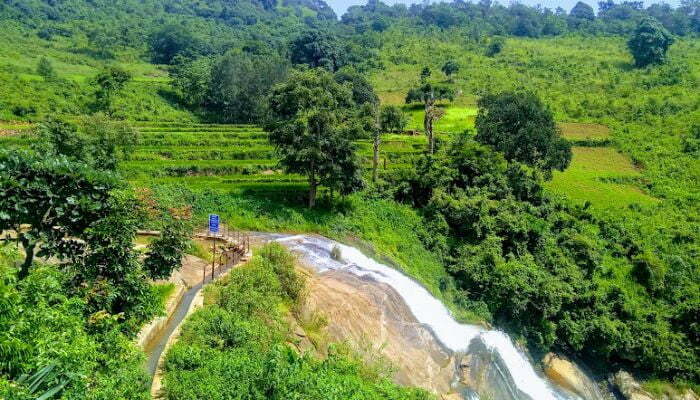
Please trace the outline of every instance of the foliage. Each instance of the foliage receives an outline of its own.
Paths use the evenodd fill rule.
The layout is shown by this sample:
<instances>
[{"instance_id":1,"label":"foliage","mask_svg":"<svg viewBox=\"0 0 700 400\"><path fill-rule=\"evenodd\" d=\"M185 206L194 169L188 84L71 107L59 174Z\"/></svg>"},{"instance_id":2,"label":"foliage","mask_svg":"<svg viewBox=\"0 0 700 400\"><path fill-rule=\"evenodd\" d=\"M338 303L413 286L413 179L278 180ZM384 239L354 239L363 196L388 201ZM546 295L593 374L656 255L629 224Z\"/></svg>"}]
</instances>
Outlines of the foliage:
<instances>
[{"instance_id":1,"label":"foliage","mask_svg":"<svg viewBox=\"0 0 700 400\"><path fill-rule=\"evenodd\" d=\"M104 217L108 212L107 202L110 190L118 185L111 175L94 171L87 167L61 156L46 158L35 153L22 151L3 151L0 155L0 208L0 230L14 230L17 235L14 240L22 244L26 254L25 260L19 272L20 280L28 275L38 244L43 243L38 249L39 256L73 256L80 252L82 245L74 240L85 232L94 221Z\"/></svg>"},{"instance_id":2,"label":"foliage","mask_svg":"<svg viewBox=\"0 0 700 400\"><path fill-rule=\"evenodd\" d=\"M214 64L211 74L211 82L209 92L209 108L224 122L252 122L261 121L266 114L267 97L273 86L286 78L288 71L287 61L275 55L253 55L230 52L225 55Z\"/></svg>"},{"instance_id":3,"label":"foliage","mask_svg":"<svg viewBox=\"0 0 700 400\"><path fill-rule=\"evenodd\" d=\"M183 255L188 247L191 228L188 225L187 216L183 215L172 215L162 228L161 235L149 244L149 250L144 261L144 269L152 279L164 279L170 277L173 271L180 268Z\"/></svg>"},{"instance_id":4,"label":"foliage","mask_svg":"<svg viewBox=\"0 0 700 400\"><path fill-rule=\"evenodd\" d=\"M476 119L477 141L492 146L499 151L503 152L507 160L522 162L532 166L536 166L548 173L554 168L562 171L568 167L572 156L570 144L564 139L560 137L560 131L554 121L552 112L532 93L504 93L485 96L478 100L479 112Z\"/></svg>"},{"instance_id":5,"label":"foliage","mask_svg":"<svg viewBox=\"0 0 700 400\"><path fill-rule=\"evenodd\" d=\"M380 112L380 121L381 129L386 132L402 132L406 127L408 120L406 116L399 106L391 105L382 105Z\"/></svg>"},{"instance_id":6,"label":"foliage","mask_svg":"<svg viewBox=\"0 0 700 400\"><path fill-rule=\"evenodd\" d=\"M569 14L571 17L580 19L591 20L595 20L595 14L593 8L589 5L583 2L578 1L571 10Z\"/></svg>"},{"instance_id":7,"label":"foliage","mask_svg":"<svg viewBox=\"0 0 700 400\"><path fill-rule=\"evenodd\" d=\"M4 302L0 316L0 352L2 360L0 364L0 397L11 399L33 399L57 389L61 398L103 399L108 398L145 399L150 398L146 386L148 378L142 368L143 354L115 327L95 333L84 317L85 302L80 298L68 295L65 290L66 277L54 266L36 265L24 280L16 281L13 269L7 266L11 258L0 260L0 299ZM5 253L9 247L2 247L0 253Z\"/></svg>"},{"instance_id":8,"label":"foliage","mask_svg":"<svg viewBox=\"0 0 700 400\"><path fill-rule=\"evenodd\" d=\"M213 59L209 57L201 57L194 60L178 59L170 70L170 74L172 78L172 84L178 92L183 102L190 107L202 107L207 105L210 100L210 94L212 79L212 69Z\"/></svg>"},{"instance_id":9,"label":"foliage","mask_svg":"<svg viewBox=\"0 0 700 400\"><path fill-rule=\"evenodd\" d=\"M499 37L495 37L490 40L490 41L486 50L485 55L488 57L493 57L498 54L502 51L505 45L505 41L503 38Z\"/></svg>"},{"instance_id":10,"label":"foliage","mask_svg":"<svg viewBox=\"0 0 700 400\"><path fill-rule=\"evenodd\" d=\"M312 68L323 68L329 71L334 72L347 64L340 40L332 34L326 31L316 30L309 30L294 39L290 45L291 61L295 64L305 64Z\"/></svg>"},{"instance_id":11,"label":"foliage","mask_svg":"<svg viewBox=\"0 0 700 400\"><path fill-rule=\"evenodd\" d=\"M319 184L336 190L347 195L361 186L359 166L351 139L358 134L354 119L355 106L349 89L337 83L331 74L320 69L292 73L287 81L274 88L270 103L273 121L270 127L270 140L275 146L280 159L280 164L289 172L299 173L307 176L309 181L309 206L314 207L317 188Z\"/></svg>"},{"instance_id":12,"label":"foliage","mask_svg":"<svg viewBox=\"0 0 700 400\"><path fill-rule=\"evenodd\" d=\"M459 63L452 59L450 59L442 66L441 71L446 74L449 78L450 77L455 73L459 71L460 67Z\"/></svg>"},{"instance_id":13,"label":"foliage","mask_svg":"<svg viewBox=\"0 0 700 400\"><path fill-rule=\"evenodd\" d=\"M389 6L382 2L371 2L366 5L350 7L341 20L344 24L354 27L359 33L371 29L382 32L398 26L415 26L424 31L439 30L448 30L460 27L469 32L469 37L478 41L483 36L504 34L525 37L537 37L577 33L602 35L609 34L627 34L633 31L637 22L646 17L654 17L662 21L666 28L680 35L688 35L699 31L700 25L697 15L698 6L696 1L688 1L675 8L665 5L650 5L645 9L642 3L627 1L618 3L608 0L599 3L598 18L596 18L592 8L584 3L578 2L568 15L560 6L555 10L545 7L531 7L520 3L508 4L499 4L488 2L471 3L467 2L418 4L407 7L400 5Z\"/></svg>"},{"instance_id":14,"label":"foliage","mask_svg":"<svg viewBox=\"0 0 700 400\"><path fill-rule=\"evenodd\" d=\"M103 329L101 322L107 323L111 319L124 320L121 329L127 332L134 332L141 323L154 314L157 305L153 300L145 272L133 245L137 230L142 220L137 199L130 192L116 191L103 204L110 211L107 215L93 222L81 236L85 243L84 251L68 265L73 291L86 300L86 310L91 320L95 321L96 329Z\"/></svg>"},{"instance_id":15,"label":"foliage","mask_svg":"<svg viewBox=\"0 0 700 400\"><path fill-rule=\"evenodd\" d=\"M132 79L131 74L123 69L118 67L111 67L102 71L94 78L94 82L97 86L97 90L95 94L96 98L95 104L98 110L104 111L108 113L112 113L112 107L114 96L118 93L125 87L126 83Z\"/></svg>"},{"instance_id":16,"label":"foliage","mask_svg":"<svg viewBox=\"0 0 700 400\"><path fill-rule=\"evenodd\" d=\"M208 48L207 43L194 36L191 30L184 26L180 25L171 24L162 27L151 34L149 40L153 61L160 64L172 64L177 57L194 58L198 56L205 55L212 52L212 48Z\"/></svg>"},{"instance_id":17,"label":"foliage","mask_svg":"<svg viewBox=\"0 0 700 400\"><path fill-rule=\"evenodd\" d=\"M640 22L629 41L628 46L635 60L636 67L645 67L649 65L662 64L666 61L666 54L670 46L673 44L674 40L670 33L657 21L651 18L646 18Z\"/></svg>"},{"instance_id":18,"label":"foliage","mask_svg":"<svg viewBox=\"0 0 700 400\"><path fill-rule=\"evenodd\" d=\"M373 88L364 75L353 69L349 68L344 68L333 75L337 83L349 86L352 91L352 98L356 105L370 104L375 106L379 103L379 99Z\"/></svg>"},{"instance_id":19,"label":"foliage","mask_svg":"<svg viewBox=\"0 0 700 400\"><path fill-rule=\"evenodd\" d=\"M576 352L594 367L606 370L618 367L637 368L667 377L697 379L699 359L693 348L696 339L694 330L676 322L667 312L693 306L696 296L689 279L693 269L683 268L672 279L665 263L617 223L595 218L586 207L572 207L545 196L539 174L516 162L507 162L502 155L465 137L460 137L437 155L424 157L417 165L415 173L395 182L397 198L420 208L432 233L429 245L444 258L459 290L466 296L464 304L473 307L485 307L489 312L483 316L525 337L538 352L545 352L553 347ZM648 294L640 296L635 288L629 288L631 279ZM683 282L682 287L669 288L670 281ZM680 291L689 297L675 297ZM674 297L673 305L665 303Z\"/></svg>"},{"instance_id":20,"label":"foliage","mask_svg":"<svg viewBox=\"0 0 700 400\"><path fill-rule=\"evenodd\" d=\"M405 102L408 104L418 102L422 103L424 107L424 112L423 127L428 140L428 152L433 153L435 149L434 123L444 116L444 110L436 106L436 102L440 100L453 100L455 95L454 89L448 86L442 85L435 85L425 81L430 76L429 69L424 68L421 74L421 82L425 82L419 87L410 89L406 96Z\"/></svg>"},{"instance_id":21,"label":"foliage","mask_svg":"<svg viewBox=\"0 0 700 400\"><path fill-rule=\"evenodd\" d=\"M345 399L354 396L366 399L429 399L433 397L420 390L399 387L388 380L386 376L367 368L347 351L331 348L328 358L320 360L309 354L300 354L285 343L291 332L280 310L283 304L295 302L304 285L294 269L294 260L290 253L279 245L269 245L260 249L248 265L232 270L229 278L208 292L216 301L194 314L184 325L181 338L168 353L165 360L165 399L237 397L263 397L272 399L305 398Z\"/></svg>"},{"instance_id":22,"label":"foliage","mask_svg":"<svg viewBox=\"0 0 700 400\"><path fill-rule=\"evenodd\" d=\"M81 119L78 124L58 119L50 119L40 124L36 131L37 140L32 145L33 149L40 154L56 157L64 156L71 160L87 164L97 169L114 171L117 166L117 162L128 157L138 141L138 132L125 123L110 120L100 113L93 116Z\"/></svg>"},{"instance_id":23,"label":"foliage","mask_svg":"<svg viewBox=\"0 0 700 400\"><path fill-rule=\"evenodd\" d=\"M693 125L690 130L685 136L682 143L684 152L700 156L700 125Z\"/></svg>"},{"instance_id":24,"label":"foliage","mask_svg":"<svg viewBox=\"0 0 700 400\"><path fill-rule=\"evenodd\" d=\"M47 80L55 79L57 76L53 65L49 59L45 57L41 57L37 66L37 74L41 76Z\"/></svg>"}]
</instances>

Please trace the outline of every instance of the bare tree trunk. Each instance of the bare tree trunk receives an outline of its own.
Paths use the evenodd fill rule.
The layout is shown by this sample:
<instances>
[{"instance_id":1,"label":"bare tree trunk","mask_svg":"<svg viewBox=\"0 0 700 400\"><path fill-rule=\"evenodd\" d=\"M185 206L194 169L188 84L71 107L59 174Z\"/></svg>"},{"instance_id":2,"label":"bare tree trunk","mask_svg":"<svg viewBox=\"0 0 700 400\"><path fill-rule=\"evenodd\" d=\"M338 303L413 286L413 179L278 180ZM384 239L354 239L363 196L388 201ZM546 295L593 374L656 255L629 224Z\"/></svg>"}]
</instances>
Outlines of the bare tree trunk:
<instances>
[{"instance_id":1,"label":"bare tree trunk","mask_svg":"<svg viewBox=\"0 0 700 400\"><path fill-rule=\"evenodd\" d=\"M372 182L376 182L378 176L379 154L380 138L379 134L376 134L374 138L373 147L373 169Z\"/></svg>"},{"instance_id":2,"label":"bare tree trunk","mask_svg":"<svg viewBox=\"0 0 700 400\"><path fill-rule=\"evenodd\" d=\"M32 265L35 253L35 249L37 244L36 242L32 242L28 239L26 237L22 237L20 240L23 246L25 253L25 260L21 266L18 275L18 279L21 280L27 277L30 269Z\"/></svg>"},{"instance_id":3,"label":"bare tree trunk","mask_svg":"<svg viewBox=\"0 0 700 400\"><path fill-rule=\"evenodd\" d=\"M426 100L425 106L424 127L425 133L427 137L428 141L428 149L430 154L434 154L434 145L433 124L434 114L433 110L434 106L434 101L432 98Z\"/></svg>"},{"instance_id":4,"label":"bare tree trunk","mask_svg":"<svg viewBox=\"0 0 700 400\"><path fill-rule=\"evenodd\" d=\"M313 164L312 165L312 171L309 177L309 186L310 184L309 193L308 206L309 208L313 208L315 206L315 202L317 193L317 188L318 184L316 178L315 172Z\"/></svg>"},{"instance_id":5,"label":"bare tree trunk","mask_svg":"<svg viewBox=\"0 0 700 400\"><path fill-rule=\"evenodd\" d=\"M429 120L428 136L429 146L429 152L430 154L434 154L434 139L433 120L433 116L432 115L431 116ZM431 111L431 115L432 114L432 109Z\"/></svg>"}]
</instances>

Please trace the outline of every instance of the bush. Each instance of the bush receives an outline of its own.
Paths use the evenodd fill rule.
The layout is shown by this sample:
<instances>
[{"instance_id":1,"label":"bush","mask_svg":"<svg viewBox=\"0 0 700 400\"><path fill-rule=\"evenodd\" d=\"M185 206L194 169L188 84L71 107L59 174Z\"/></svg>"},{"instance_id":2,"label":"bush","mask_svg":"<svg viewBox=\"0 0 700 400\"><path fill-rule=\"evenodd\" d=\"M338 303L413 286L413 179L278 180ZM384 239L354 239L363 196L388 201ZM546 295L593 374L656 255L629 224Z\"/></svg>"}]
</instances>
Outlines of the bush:
<instances>
[{"instance_id":1,"label":"bush","mask_svg":"<svg viewBox=\"0 0 700 400\"><path fill-rule=\"evenodd\" d=\"M294 260L291 254L279 244L270 244L260 249L247 265L232 270L227 280L217 285L210 293L216 292L214 304L209 305L197 312L185 322L180 340L167 352L165 364L165 389L169 399L214 398L244 398L260 396L277 399L302 398L320 398L341 400L354 397L368 400L391 399L426 400L434 398L424 391L400 387L387 380L384 374L364 366L356 357L341 348L331 347L327 359L317 360L310 354L300 354L286 343L294 340L285 321L288 317L283 314L284 304L299 298L299 293L303 293L303 283L294 271Z\"/></svg>"},{"instance_id":2,"label":"bush","mask_svg":"<svg viewBox=\"0 0 700 400\"><path fill-rule=\"evenodd\" d=\"M144 268L148 274L152 279L164 279L169 278L173 271L178 270L181 266L182 259L189 244L189 238L191 229L188 222L179 216L172 216L162 229L161 235L152 242L149 246L149 250L144 261Z\"/></svg>"}]
</instances>

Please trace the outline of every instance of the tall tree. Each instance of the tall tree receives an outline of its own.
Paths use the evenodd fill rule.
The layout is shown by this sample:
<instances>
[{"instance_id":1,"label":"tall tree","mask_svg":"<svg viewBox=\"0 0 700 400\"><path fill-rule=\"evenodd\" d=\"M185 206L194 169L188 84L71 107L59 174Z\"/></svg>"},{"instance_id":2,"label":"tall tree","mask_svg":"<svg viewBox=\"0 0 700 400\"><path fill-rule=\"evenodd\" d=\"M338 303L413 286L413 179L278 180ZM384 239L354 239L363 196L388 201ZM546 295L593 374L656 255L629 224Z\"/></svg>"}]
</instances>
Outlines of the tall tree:
<instances>
[{"instance_id":1,"label":"tall tree","mask_svg":"<svg viewBox=\"0 0 700 400\"><path fill-rule=\"evenodd\" d=\"M628 47L634 58L636 67L645 67L649 65L662 64L666 61L666 54L669 48L674 42L672 35L657 21L651 18L644 18L638 25L628 43Z\"/></svg>"},{"instance_id":2,"label":"tall tree","mask_svg":"<svg viewBox=\"0 0 700 400\"><path fill-rule=\"evenodd\" d=\"M312 68L316 68L320 67L332 72L336 71L346 64L346 61L343 47L337 37L327 31L317 30L310 30L305 32L292 41L290 47L291 59L294 64L306 64Z\"/></svg>"},{"instance_id":3,"label":"tall tree","mask_svg":"<svg viewBox=\"0 0 700 400\"><path fill-rule=\"evenodd\" d=\"M172 64L174 60L178 57L194 58L198 56L211 53L212 49L204 41L193 35L191 30L181 25L169 24L153 32L149 38L149 43L153 61L162 64Z\"/></svg>"},{"instance_id":4,"label":"tall tree","mask_svg":"<svg viewBox=\"0 0 700 400\"><path fill-rule=\"evenodd\" d=\"M41 57L37 65L37 74L41 76L46 80L50 80L55 79L57 75L53 66L53 65L49 59L45 57Z\"/></svg>"},{"instance_id":5,"label":"tall tree","mask_svg":"<svg viewBox=\"0 0 700 400\"><path fill-rule=\"evenodd\" d=\"M276 55L253 55L237 52L229 52L213 65L211 76L210 97L208 102L221 120L225 122L252 123L259 122L266 113L266 98L269 94L273 86L286 78L289 68L288 61Z\"/></svg>"},{"instance_id":6,"label":"tall tree","mask_svg":"<svg viewBox=\"0 0 700 400\"><path fill-rule=\"evenodd\" d=\"M32 148L45 156L57 157L64 156L71 160L88 164L96 169L107 170L116 170L118 160L127 158L138 140L138 132L128 124L118 121L113 121L98 113L99 114L81 119L78 124L60 119L50 119L40 124L36 131L38 139L32 144Z\"/></svg>"},{"instance_id":7,"label":"tall tree","mask_svg":"<svg viewBox=\"0 0 700 400\"><path fill-rule=\"evenodd\" d=\"M323 69L312 69L292 73L286 81L274 88L270 100L271 120L267 127L270 132L270 141L275 147L282 165L286 171L306 175L309 183L308 206L314 207L318 187L322 185L348 194L361 186L360 167L352 141L358 134L356 111L350 88L337 83L332 75Z\"/></svg>"},{"instance_id":8,"label":"tall tree","mask_svg":"<svg viewBox=\"0 0 700 400\"><path fill-rule=\"evenodd\" d=\"M361 115L363 119L363 130L368 133L372 141L373 149L372 178L372 182L376 182L378 176L379 154L379 149L383 132L381 120L381 109L375 104L367 103L362 106Z\"/></svg>"},{"instance_id":9,"label":"tall tree","mask_svg":"<svg viewBox=\"0 0 700 400\"><path fill-rule=\"evenodd\" d=\"M560 131L555 122L551 111L532 93L517 93L507 92L499 94L483 96L477 103L479 108L476 120L476 127L477 131L476 140L484 144L491 145L497 150L502 152L507 160L520 162L538 167L549 174L552 169L564 170L568 167L572 156L570 143L560 136Z\"/></svg>"},{"instance_id":10,"label":"tall tree","mask_svg":"<svg viewBox=\"0 0 700 400\"><path fill-rule=\"evenodd\" d=\"M576 18L580 19L593 20L595 19L595 14L593 8L589 5L580 1L575 4L575 5L570 12L570 16Z\"/></svg>"},{"instance_id":11,"label":"tall tree","mask_svg":"<svg viewBox=\"0 0 700 400\"><path fill-rule=\"evenodd\" d=\"M451 80L452 79L452 75L460 70L460 65L456 60L450 59L452 60L449 60L443 65L441 69L444 74Z\"/></svg>"},{"instance_id":12,"label":"tall tree","mask_svg":"<svg viewBox=\"0 0 700 400\"><path fill-rule=\"evenodd\" d=\"M454 91L451 87L426 83L420 87L412 89L408 92L406 99L406 104L415 103L422 103L424 107L424 130L428 140L428 147L429 153L433 154L435 149L434 126L435 122L444 116L444 111L435 103L440 100L454 100Z\"/></svg>"},{"instance_id":13,"label":"tall tree","mask_svg":"<svg viewBox=\"0 0 700 400\"><path fill-rule=\"evenodd\" d=\"M334 77L337 83L348 85L352 92L353 101L359 106L367 103L375 105L379 105L379 98L374 89L364 75L353 69L346 67L335 73Z\"/></svg>"},{"instance_id":14,"label":"tall tree","mask_svg":"<svg viewBox=\"0 0 700 400\"><path fill-rule=\"evenodd\" d=\"M101 72L94 78L94 82L97 86L96 97L96 104L99 109L109 114L111 113L113 97L124 88L125 85L132 79L132 75L127 71L119 67L109 67Z\"/></svg>"},{"instance_id":15,"label":"tall tree","mask_svg":"<svg viewBox=\"0 0 700 400\"><path fill-rule=\"evenodd\" d=\"M65 256L74 254L82 245L73 239L78 237L96 220L101 218L108 213L107 204L110 190L118 185L110 174L95 171L82 163L69 160L64 156L47 158L43 155L32 152L18 151L2 151L0 155L0 231L14 231L12 238L24 247L25 259L20 268L19 279L27 276L37 250L40 256Z\"/></svg>"},{"instance_id":16,"label":"tall tree","mask_svg":"<svg viewBox=\"0 0 700 400\"><path fill-rule=\"evenodd\" d=\"M383 105L380 109L380 123L382 131L387 132L396 132L403 131L408 123L408 119L400 107L393 105Z\"/></svg>"}]
</instances>

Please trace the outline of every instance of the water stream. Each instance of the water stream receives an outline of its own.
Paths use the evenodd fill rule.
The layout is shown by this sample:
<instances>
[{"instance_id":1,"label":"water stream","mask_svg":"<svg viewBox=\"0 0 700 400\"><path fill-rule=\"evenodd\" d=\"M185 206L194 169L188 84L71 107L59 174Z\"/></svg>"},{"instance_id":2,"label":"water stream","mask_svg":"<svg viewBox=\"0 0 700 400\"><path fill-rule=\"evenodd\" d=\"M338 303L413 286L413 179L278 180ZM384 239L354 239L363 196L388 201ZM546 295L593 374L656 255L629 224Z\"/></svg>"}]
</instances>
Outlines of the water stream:
<instances>
[{"instance_id":1,"label":"water stream","mask_svg":"<svg viewBox=\"0 0 700 400\"><path fill-rule=\"evenodd\" d=\"M460 353L468 353L476 347L484 349L492 354L489 358L498 360L493 368L498 376L498 393L505 393L510 398L520 400L573 400L577 398L561 391L537 373L527 358L514 344L508 335L498 330L489 330L479 326L459 323L453 318L448 309L422 286L411 278L395 269L380 263L366 256L356 248L344 245L325 238L303 235L272 235L268 238L284 244L320 273L329 270L343 270L360 277L367 278L389 285L402 297L418 321L430 327L437 339L450 350ZM340 248L341 257L338 262L331 257L331 252L334 247ZM475 400L479 398L476 393L467 393L466 398Z\"/></svg>"},{"instance_id":2,"label":"water stream","mask_svg":"<svg viewBox=\"0 0 700 400\"><path fill-rule=\"evenodd\" d=\"M161 356L170 338L179 325L183 322L193 301L197 294L203 287L202 282L187 290L172 316L168 321L165 328L160 332L158 336L148 343L145 349L147 356L147 369L151 378L156 374Z\"/></svg>"}]
</instances>

